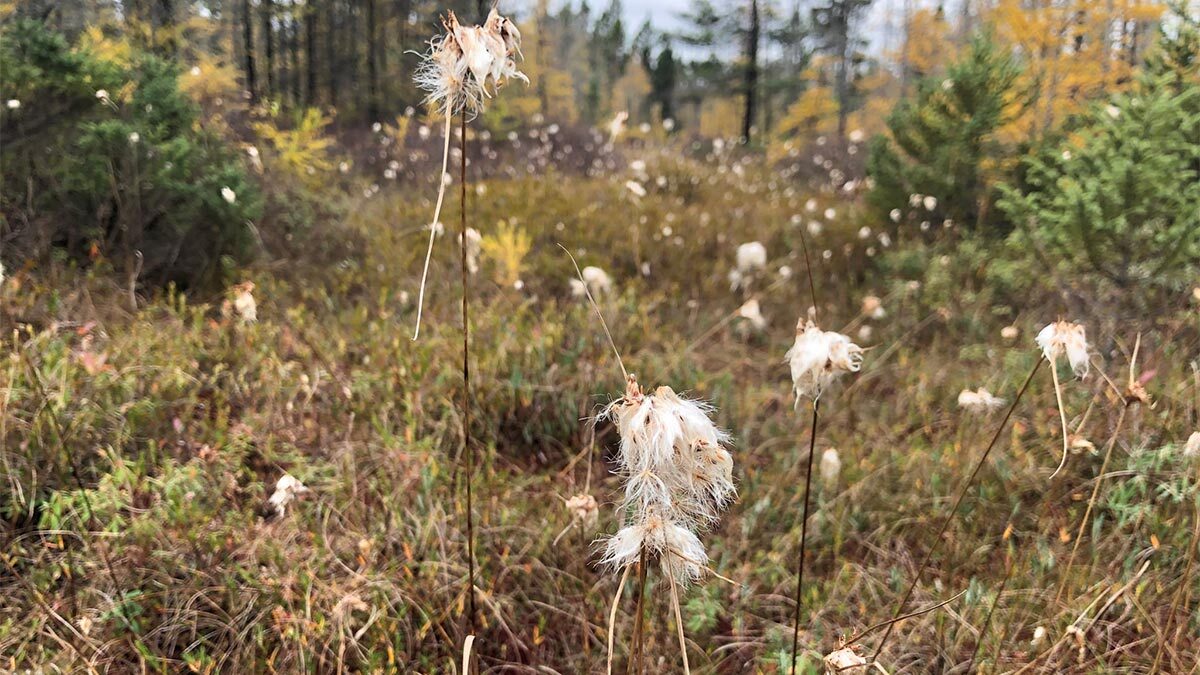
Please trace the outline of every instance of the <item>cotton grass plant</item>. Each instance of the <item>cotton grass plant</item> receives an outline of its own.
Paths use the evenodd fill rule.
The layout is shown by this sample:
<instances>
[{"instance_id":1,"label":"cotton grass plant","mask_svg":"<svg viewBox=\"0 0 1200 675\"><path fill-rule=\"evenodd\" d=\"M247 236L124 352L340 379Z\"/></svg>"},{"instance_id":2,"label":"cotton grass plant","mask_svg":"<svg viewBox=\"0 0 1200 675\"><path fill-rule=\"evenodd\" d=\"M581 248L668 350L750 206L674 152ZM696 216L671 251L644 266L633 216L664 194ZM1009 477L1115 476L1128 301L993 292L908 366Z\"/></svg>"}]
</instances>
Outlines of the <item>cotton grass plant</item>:
<instances>
[{"instance_id":1,"label":"cotton grass plant","mask_svg":"<svg viewBox=\"0 0 1200 675\"><path fill-rule=\"evenodd\" d=\"M815 322L801 317L797 323L795 341L784 357L791 373L795 409L805 398L811 402L812 408L808 457L805 472L804 504L802 514L800 552L797 564L795 608L793 619L792 673L796 672L799 643L799 632L803 595L803 584L808 523L812 489L812 479L819 422L819 407L822 394L838 379L844 375L857 372L861 369L864 351L846 336L835 332L821 330ZM837 460L836 453L831 459L822 458L822 473L840 471L840 459L835 470L832 460Z\"/></svg>"},{"instance_id":2,"label":"cotton grass plant","mask_svg":"<svg viewBox=\"0 0 1200 675\"><path fill-rule=\"evenodd\" d=\"M794 343L784 356L790 370L794 397L794 408L798 409L802 399L810 399L812 407L808 456L805 471L805 486L801 525L800 551L796 569L796 587L791 656L791 673L795 675L799 650L799 634L803 595L803 584L807 538L807 528L811 501L812 481L819 421L819 407L821 395L838 379L848 373L859 372L865 351L843 334L819 329L815 319L818 305L815 282L806 238L802 231L800 235L805 262L814 319L810 321L803 316L798 319ZM840 472L840 459L836 467Z\"/></svg>"},{"instance_id":3,"label":"cotton grass plant","mask_svg":"<svg viewBox=\"0 0 1200 675\"><path fill-rule=\"evenodd\" d=\"M727 447L732 438L712 421L713 406L678 394L669 386L661 386L649 393L628 373L592 291L596 275L586 278L569 252L562 247L571 259L583 291L601 324L626 382L624 395L606 406L597 419L610 419L615 425L620 441L616 461L622 489L618 510L621 526L616 533L602 540L601 565L620 576L609 617L607 671L612 674L616 612L628 577L632 569L638 570L636 618L628 664L640 672L643 657L644 605L648 567L654 562L668 583L684 673L690 673L679 593L711 571L708 556L700 537L718 523L720 515L732 502L737 494L733 479L733 457ZM568 507L585 505L590 496L570 499Z\"/></svg>"},{"instance_id":4,"label":"cotton grass plant","mask_svg":"<svg viewBox=\"0 0 1200 675\"><path fill-rule=\"evenodd\" d=\"M475 462L475 451L471 435L471 414L469 276L477 271L479 254L483 238L476 229L468 227L467 200L467 121L485 111L486 101L502 86L514 78L528 83L528 78L517 69L516 61L520 56L521 35L515 24L502 16L494 6L483 25L463 26L451 10L443 20L444 34L434 38L414 77L416 84L427 93L425 104L445 117L442 164L438 179L439 188L433 217L430 223L430 237L421 279L413 340L418 340L428 271L445 194L452 122L454 115L460 116L460 168L459 175L461 214L459 237L462 294L461 313L463 328L462 359L462 411L465 466L468 576L466 582L468 621L471 635L464 649L464 670L469 663L470 647L476 620L474 529L472 485Z\"/></svg>"}]
</instances>

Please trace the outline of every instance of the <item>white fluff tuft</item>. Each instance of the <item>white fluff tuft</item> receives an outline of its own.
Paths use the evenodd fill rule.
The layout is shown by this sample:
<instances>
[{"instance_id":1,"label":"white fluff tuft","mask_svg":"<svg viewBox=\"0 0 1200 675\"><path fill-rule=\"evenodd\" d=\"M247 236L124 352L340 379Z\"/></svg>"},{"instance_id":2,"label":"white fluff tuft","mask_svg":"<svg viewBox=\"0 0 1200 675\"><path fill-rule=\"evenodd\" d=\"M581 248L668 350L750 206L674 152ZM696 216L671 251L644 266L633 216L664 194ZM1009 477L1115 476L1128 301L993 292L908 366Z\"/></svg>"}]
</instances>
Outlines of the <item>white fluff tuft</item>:
<instances>
[{"instance_id":1,"label":"white fluff tuft","mask_svg":"<svg viewBox=\"0 0 1200 675\"><path fill-rule=\"evenodd\" d=\"M605 542L602 563L619 570L637 561L644 552L658 560L664 574L683 586L698 579L706 568L707 556L697 533L715 524L720 514L737 495L733 479L733 458L725 446L730 436L714 424L710 416L712 408L705 403L680 396L670 388L664 386L647 395L631 376L624 396L601 413L615 421L620 438L618 464L625 486L620 508L628 524Z\"/></svg>"},{"instance_id":2,"label":"white fluff tuft","mask_svg":"<svg viewBox=\"0 0 1200 675\"><path fill-rule=\"evenodd\" d=\"M832 331L823 331L814 323L801 318L797 326L795 342L786 354L785 359L790 366L797 407L802 398L806 397L815 401L832 382L845 373L860 371L863 358L863 349L852 342L849 337Z\"/></svg>"},{"instance_id":3,"label":"white fluff tuft","mask_svg":"<svg viewBox=\"0 0 1200 675\"><path fill-rule=\"evenodd\" d=\"M1057 321L1043 328L1036 337L1036 342L1041 349L1046 359L1052 362L1056 362L1058 358L1065 355L1076 377L1086 377L1089 371L1089 361L1088 346L1084 325L1063 321Z\"/></svg>"}]
</instances>

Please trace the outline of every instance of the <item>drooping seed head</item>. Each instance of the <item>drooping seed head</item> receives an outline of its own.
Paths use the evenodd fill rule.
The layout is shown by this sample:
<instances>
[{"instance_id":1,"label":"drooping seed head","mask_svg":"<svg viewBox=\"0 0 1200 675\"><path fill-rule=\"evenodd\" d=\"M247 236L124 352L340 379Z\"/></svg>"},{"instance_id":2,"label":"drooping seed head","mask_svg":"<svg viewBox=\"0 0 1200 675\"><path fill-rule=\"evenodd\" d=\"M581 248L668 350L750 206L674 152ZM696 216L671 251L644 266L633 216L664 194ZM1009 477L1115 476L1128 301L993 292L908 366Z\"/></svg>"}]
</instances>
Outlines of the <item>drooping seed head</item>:
<instances>
[{"instance_id":1,"label":"drooping seed head","mask_svg":"<svg viewBox=\"0 0 1200 675\"><path fill-rule=\"evenodd\" d=\"M790 365L797 407L801 398L807 397L815 401L831 383L843 374L860 371L863 358L863 349L852 342L847 336L831 331L823 331L814 323L801 318L797 326L795 342L786 354L785 359Z\"/></svg>"},{"instance_id":2,"label":"drooping seed head","mask_svg":"<svg viewBox=\"0 0 1200 675\"><path fill-rule=\"evenodd\" d=\"M444 34L434 38L415 75L416 84L427 92L426 102L445 114L467 113L476 115L484 109L484 101L511 79L518 79L528 83L528 78L517 69L516 59L520 58L520 34L515 25L493 9L483 26L463 26L452 11L443 20Z\"/></svg>"},{"instance_id":3,"label":"drooping seed head","mask_svg":"<svg viewBox=\"0 0 1200 675\"><path fill-rule=\"evenodd\" d=\"M1052 362L1065 355L1073 371L1077 377L1084 377L1088 374L1089 366L1088 346L1084 325L1060 320L1048 325L1042 329L1036 337L1036 341L1046 359Z\"/></svg>"}]
</instances>

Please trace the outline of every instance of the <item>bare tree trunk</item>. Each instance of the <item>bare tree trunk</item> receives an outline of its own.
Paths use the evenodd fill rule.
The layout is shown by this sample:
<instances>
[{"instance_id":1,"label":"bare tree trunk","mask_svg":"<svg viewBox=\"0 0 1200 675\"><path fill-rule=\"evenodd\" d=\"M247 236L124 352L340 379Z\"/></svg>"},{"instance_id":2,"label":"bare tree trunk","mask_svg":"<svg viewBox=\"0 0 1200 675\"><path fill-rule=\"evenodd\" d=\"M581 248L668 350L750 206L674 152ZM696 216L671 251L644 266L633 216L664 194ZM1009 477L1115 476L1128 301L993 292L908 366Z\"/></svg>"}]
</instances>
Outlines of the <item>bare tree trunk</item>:
<instances>
[{"instance_id":1,"label":"bare tree trunk","mask_svg":"<svg viewBox=\"0 0 1200 675\"><path fill-rule=\"evenodd\" d=\"M290 26L289 33L289 41L292 99L293 103L298 106L302 104L303 98L301 90L302 82L302 76L299 53L300 39L297 12L299 8L296 2L292 0L289 13L288 25Z\"/></svg>"},{"instance_id":2,"label":"bare tree trunk","mask_svg":"<svg viewBox=\"0 0 1200 675\"><path fill-rule=\"evenodd\" d=\"M376 17L376 0L366 0L367 22L367 59L368 95L368 116L372 122L379 121L380 115L378 89L378 66L377 55L378 47Z\"/></svg>"},{"instance_id":3,"label":"bare tree trunk","mask_svg":"<svg viewBox=\"0 0 1200 675\"><path fill-rule=\"evenodd\" d=\"M750 9L750 24L746 47L745 100L745 104L742 125L742 137L744 143L750 143L756 112L756 103L759 74L758 54L760 38L760 20L758 4L758 0L751 0Z\"/></svg>"},{"instance_id":4,"label":"bare tree trunk","mask_svg":"<svg viewBox=\"0 0 1200 675\"><path fill-rule=\"evenodd\" d=\"M546 25L548 5L547 0L538 0L536 17L537 43L537 55L538 65L544 70L548 61L546 32ZM549 99L544 76L536 78L536 89L539 102L540 113L545 117L549 115Z\"/></svg>"},{"instance_id":5,"label":"bare tree trunk","mask_svg":"<svg viewBox=\"0 0 1200 675\"><path fill-rule=\"evenodd\" d=\"M317 74L317 50L316 46L317 18L317 10L313 5L306 3L304 8L305 40L305 50L307 71L306 94L306 106L316 106L318 99Z\"/></svg>"},{"instance_id":6,"label":"bare tree trunk","mask_svg":"<svg viewBox=\"0 0 1200 675\"><path fill-rule=\"evenodd\" d=\"M837 135L840 143L844 141L846 134L847 119L849 110L849 68L850 64L849 41L849 8L841 4L832 20L837 21L834 27L837 51L836 90L838 105Z\"/></svg>"},{"instance_id":7,"label":"bare tree trunk","mask_svg":"<svg viewBox=\"0 0 1200 675\"><path fill-rule=\"evenodd\" d=\"M264 43L266 86L266 97L270 98L274 95L276 87L275 74L275 59L273 35L273 24L274 4L273 0L262 0L261 11L262 38Z\"/></svg>"},{"instance_id":8,"label":"bare tree trunk","mask_svg":"<svg viewBox=\"0 0 1200 675\"><path fill-rule=\"evenodd\" d=\"M338 102L338 90L337 86L338 74L338 57L336 45L336 38L338 29L336 13L336 0L326 0L326 38L325 45L328 82L328 97L330 106L336 106Z\"/></svg>"},{"instance_id":9,"label":"bare tree trunk","mask_svg":"<svg viewBox=\"0 0 1200 675\"><path fill-rule=\"evenodd\" d=\"M257 97L256 73L253 38L253 19L250 0L241 0L241 11L244 65L246 88L249 93L251 101L255 101Z\"/></svg>"}]
</instances>

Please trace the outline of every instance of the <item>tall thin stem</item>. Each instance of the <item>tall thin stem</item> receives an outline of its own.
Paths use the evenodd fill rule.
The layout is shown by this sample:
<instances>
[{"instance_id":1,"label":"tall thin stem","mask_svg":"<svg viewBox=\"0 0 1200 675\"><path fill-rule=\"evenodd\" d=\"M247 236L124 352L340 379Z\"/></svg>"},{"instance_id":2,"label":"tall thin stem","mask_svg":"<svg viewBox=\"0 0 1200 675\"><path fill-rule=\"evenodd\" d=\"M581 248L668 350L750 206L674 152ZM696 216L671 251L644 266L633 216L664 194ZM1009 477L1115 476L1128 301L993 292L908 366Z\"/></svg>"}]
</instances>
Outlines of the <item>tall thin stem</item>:
<instances>
[{"instance_id":1,"label":"tall thin stem","mask_svg":"<svg viewBox=\"0 0 1200 675\"><path fill-rule=\"evenodd\" d=\"M675 579L668 569L665 575L669 580L672 605L680 648L684 675L690 675L690 668L687 654L687 650L678 591ZM669 549L665 553L670 561L671 553ZM668 564L668 568L672 567Z\"/></svg>"},{"instance_id":2,"label":"tall thin stem","mask_svg":"<svg viewBox=\"0 0 1200 675\"><path fill-rule=\"evenodd\" d=\"M811 483L815 453L815 444L819 421L819 399L813 399L813 412L810 433L809 454L806 468L804 501L802 515L800 551L799 560L797 564L797 579L795 608L793 620L794 624L792 650L791 673L795 675L797 665L799 629L803 596L803 582L807 535L807 527L810 505Z\"/></svg>"},{"instance_id":3,"label":"tall thin stem","mask_svg":"<svg viewBox=\"0 0 1200 675\"><path fill-rule=\"evenodd\" d=\"M630 568L627 564L624 569L621 577L618 583L616 592L613 599L609 615L607 639L607 675L612 675L613 669L613 660L614 640L616 616L625 585L629 574Z\"/></svg>"},{"instance_id":4,"label":"tall thin stem","mask_svg":"<svg viewBox=\"0 0 1200 675\"><path fill-rule=\"evenodd\" d=\"M444 141L441 171L438 176L438 192L433 219L430 223L430 235L424 263L419 291L416 324L413 337L413 341L418 340L423 309L423 304L428 272L445 193L445 177L447 172L452 118L452 113L447 109L444 133Z\"/></svg>"},{"instance_id":5,"label":"tall thin stem","mask_svg":"<svg viewBox=\"0 0 1200 675\"><path fill-rule=\"evenodd\" d=\"M25 362L31 379L35 385L49 415L59 446L67 455L71 473L87 514L85 528L95 528L95 513L75 455L66 445L67 435L57 413L52 406L48 392L35 366L30 362ZM124 595L111 560L105 548L90 546L98 552L116 591L120 597ZM133 632L134 628L123 610L116 613L129 630ZM72 568L71 573L72 594L74 592L74 580L75 572ZM81 541L88 545L86 538L81 535Z\"/></svg>"},{"instance_id":6,"label":"tall thin stem","mask_svg":"<svg viewBox=\"0 0 1200 675\"><path fill-rule=\"evenodd\" d=\"M1070 582L1070 575L1086 526L1088 522L1108 468L1114 447L1117 441L1129 407L1128 402L1121 410L1113 433L1108 442L1103 460L1084 513L1080 521L1073 547L1064 570L1063 577L1055 599L1056 606Z\"/></svg>"},{"instance_id":7,"label":"tall thin stem","mask_svg":"<svg viewBox=\"0 0 1200 675\"><path fill-rule=\"evenodd\" d=\"M1051 369L1052 377L1059 413L1063 437L1063 448L1061 462L1050 477L1052 479L1059 473L1065 464L1069 451L1069 446L1070 442L1065 415L1065 409L1062 401L1061 392L1061 387L1057 373L1057 360L1051 362Z\"/></svg>"},{"instance_id":8,"label":"tall thin stem","mask_svg":"<svg viewBox=\"0 0 1200 675\"><path fill-rule=\"evenodd\" d=\"M462 408L464 431L464 452L467 464L466 481L466 505L468 564L468 603L470 614L469 625L472 633L476 631L475 570L473 508L472 486L474 473L475 453L471 433L471 389L469 359L469 294L467 252L467 138L466 134L467 120L465 112L461 117L460 131L461 135L460 190L461 208L460 233L462 300L461 308L463 327L462 360L463 389Z\"/></svg>"},{"instance_id":9,"label":"tall thin stem","mask_svg":"<svg viewBox=\"0 0 1200 675\"><path fill-rule=\"evenodd\" d=\"M972 669L990 626L996 609L1000 602L1002 596L1010 579L1015 566L1010 554L1007 561L1006 571L998 590L996 596L989 609L982 626L967 667L964 673L972 673Z\"/></svg>"},{"instance_id":10,"label":"tall thin stem","mask_svg":"<svg viewBox=\"0 0 1200 675\"><path fill-rule=\"evenodd\" d=\"M1010 406L987 447L980 457L958 494L950 512L943 521L929 548L918 567L912 581L895 609L893 618L898 618L919 584L922 576L933 556L937 551L949 526L956 516L968 491L985 463L1012 415L1040 367L1043 359L1039 358ZM876 662L894 629L895 623L890 623L876 648L871 660Z\"/></svg>"},{"instance_id":11,"label":"tall thin stem","mask_svg":"<svg viewBox=\"0 0 1200 675\"><path fill-rule=\"evenodd\" d=\"M641 674L642 648L644 625L644 619L645 591L648 559L647 550L644 546L641 552L638 569L637 592L638 596L634 629L632 640L632 647L630 659L626 669L627 675Z\"/></svg>"},{"instance_id":12,"label":"tall thin stem","mask_svg":"<svg viewBox=\"0 0 1200 675\"><path fill-rule=\"evenodd\" d=\"M803 253L805 260L807 274L809 283L809 287L815 320L818 310L814 277L807 243L807 239L803 227L799 229Z\"/></svg>"},{"instance_id":13,"label":"tall thin stem","mask_svg":"<svg viewBox=\"0 0 1200 675\"><path fill-rule=\"evenodd\" d=\"M1175 592L1155 657L1151 670L1151 675L1158 673L1165 646L1169 642L1178 642L1178 633L1187 623L1186 616L1183 624L1177 632L1175 640L1168 638L1167 633L1173 623L1181 601L1189 585L1192 571L1196 556L1197 542L1200 538L1200 505L1197 506L1193 513L1194 529L1189 543L1185 571Z\"/></svg>"}]
</instances>

